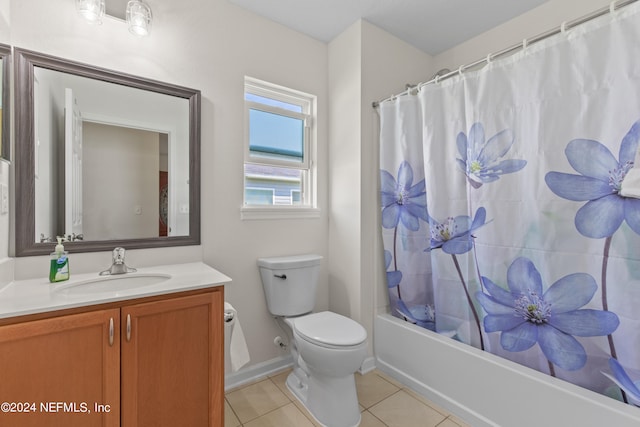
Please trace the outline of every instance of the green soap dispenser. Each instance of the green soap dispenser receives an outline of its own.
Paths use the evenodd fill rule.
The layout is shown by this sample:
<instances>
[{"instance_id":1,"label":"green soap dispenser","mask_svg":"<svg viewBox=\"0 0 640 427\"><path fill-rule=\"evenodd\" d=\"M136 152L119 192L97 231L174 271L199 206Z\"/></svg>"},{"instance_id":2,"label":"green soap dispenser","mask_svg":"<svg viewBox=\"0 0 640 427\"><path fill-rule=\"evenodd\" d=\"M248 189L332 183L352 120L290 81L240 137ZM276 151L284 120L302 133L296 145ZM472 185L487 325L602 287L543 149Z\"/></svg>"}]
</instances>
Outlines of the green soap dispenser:
<instances>
[{"instance_id":1,"label":"green soap dispenser","mask_svg":"<svg viewBox=\"0 0 640 427\"><path fill-rule=\"evenodd\" d=\"M70 275L69 268L68 252L64 250L64 246L62 245L63 237L57 236L58 243L55 247L55 251L50 254L50 268L49 279L51 283L64 281L69 279Z\"/></svg>"}]
</instances>

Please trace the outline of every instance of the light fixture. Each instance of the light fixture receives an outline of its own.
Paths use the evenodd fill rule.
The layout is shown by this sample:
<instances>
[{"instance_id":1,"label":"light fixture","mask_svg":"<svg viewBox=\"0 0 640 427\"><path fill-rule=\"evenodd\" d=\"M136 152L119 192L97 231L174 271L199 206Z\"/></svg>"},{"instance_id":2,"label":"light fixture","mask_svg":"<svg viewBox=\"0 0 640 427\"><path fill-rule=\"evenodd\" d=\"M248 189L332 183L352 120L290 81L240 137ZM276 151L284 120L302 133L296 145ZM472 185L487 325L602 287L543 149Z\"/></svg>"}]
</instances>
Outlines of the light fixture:
<instances>
[{"instance_id":1,"label":"light fixture","mask_svg":"<svg viewBox=\"0 0 640 427\"><path fill-rule=\"evenodd\" d=\"M152 21L152 15L150 7L140 0L131 0L127 2L126 15L126 19L130 32L138 36L147 36L150 32Z\"/></svg>"},{"instance_id":2,"label":"light fixture","mask_svg":"<svg viewBox=\"0 0 640 427\"><path fill-rule=\"evenodd\" d=\"M105 11L105 0L76 0L76 8L79 14L83 17L90 23L100 25L98 24L102 24L102 19L104 15Z\"/></svg>"}]
</instances>

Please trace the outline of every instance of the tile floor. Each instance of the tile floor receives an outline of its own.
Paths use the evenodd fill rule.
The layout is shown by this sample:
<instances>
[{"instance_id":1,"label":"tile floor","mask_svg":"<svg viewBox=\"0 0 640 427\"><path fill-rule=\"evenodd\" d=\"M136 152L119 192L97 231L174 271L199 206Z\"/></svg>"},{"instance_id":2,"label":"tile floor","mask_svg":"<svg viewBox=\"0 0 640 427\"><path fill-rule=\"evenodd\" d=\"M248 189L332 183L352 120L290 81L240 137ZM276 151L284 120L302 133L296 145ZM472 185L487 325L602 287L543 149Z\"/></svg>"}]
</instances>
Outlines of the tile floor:
<instances>
[{"instance_id":1,"label":"tile floor","mask_svg":"<svg viewBox=\"0 0 640 427\"><path fill-rule=\"evenodd\" d=\"M356 383L362 418L361 427L470 427L466 423L379 371L376 370L365 375L356 374ZM225 427L310 427L319 426L313 418L287 389L285 383L289 370L229 391L225 394Z\"/></svg>"}]
</instances>

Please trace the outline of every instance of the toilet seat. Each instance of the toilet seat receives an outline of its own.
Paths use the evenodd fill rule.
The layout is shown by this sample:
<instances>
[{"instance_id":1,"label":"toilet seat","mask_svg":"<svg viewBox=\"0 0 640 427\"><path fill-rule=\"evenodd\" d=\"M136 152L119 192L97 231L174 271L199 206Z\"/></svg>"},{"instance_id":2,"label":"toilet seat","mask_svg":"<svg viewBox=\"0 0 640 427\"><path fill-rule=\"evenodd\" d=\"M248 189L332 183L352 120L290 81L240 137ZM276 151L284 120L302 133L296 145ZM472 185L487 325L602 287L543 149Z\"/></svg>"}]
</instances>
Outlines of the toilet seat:
<instances>
[{"instance_id":1,"label":"toilet seat","mask_svg":"<svg viewBox=\"0 0 640 427\"><path fill-rule=\"evenodd\" d=\"M311 343L324 347L336 348L357 346L365 342L367 335L366 331L363 326L351 319L333 312L325 311L324 312L314 313L293 319L293 326L294 332L301 338Z\"/></svg>"}]
</instances>

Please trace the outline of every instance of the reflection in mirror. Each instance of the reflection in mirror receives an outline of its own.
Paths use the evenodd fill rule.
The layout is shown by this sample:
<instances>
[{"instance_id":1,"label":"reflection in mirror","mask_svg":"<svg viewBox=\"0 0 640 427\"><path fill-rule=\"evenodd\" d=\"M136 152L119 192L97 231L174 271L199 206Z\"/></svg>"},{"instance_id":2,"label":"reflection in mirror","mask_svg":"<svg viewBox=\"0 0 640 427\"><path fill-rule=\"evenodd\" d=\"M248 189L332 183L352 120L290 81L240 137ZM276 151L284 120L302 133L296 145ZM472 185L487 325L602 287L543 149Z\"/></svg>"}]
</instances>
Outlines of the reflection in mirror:
<instances>
[{"instance_id":1,"label":"reflection in mirror","mask_svg":"<svg viewBox=\"0 0 640 427\"><path fill-rule=\"evenodd\" d=\"M57 236L65 236L69 240L104 240L189 235L188 204L189 160L188 156L189 114L188 100L64 73L35 66L34 70L35 140L35 242L55 242Z\"/></svg>"},{"instance_id":2,"label":"reflection in mirror","mask_svg":"<svg viewBox=\"0 0 640 427\"><path fill-rule=\"evenodd\" d=\"M189 217L177 209L177 194L188 194L168 185L168 177L177 174L183 175L178 181L186 184L188 180L188 162L179 170L169 171L168 141L175 136L165 133L82 120L82 191L70 204L73 218L74 204L78 204L76 215L78 219L65 227L65 234L85 238L93 240L104 240L116 238L140 238L188 234L188 222L176 219ZM38 210L38 195L36 195L36 210ZM168 208L170 195L172 208ZM123 191L111 191L118 187ZM115 170L111 165L119 165Z\"/></svg>"},{"instance_id":3,"label":"reflection in mirror","mask_svg":"<svg viewBox=\"0 0 640 427\"><path fill-rule=\"evenodd\" d=\"M9 78L10 56L11 50L10 46L0 44L0 158L9 162L10 158L9 109Z\"/></svg>"},{"instance_id":4,"label":"reflection in mirror","mask_svg":"<svg viewBox=\"0 0 640 427\"><path fill-rule=\"evenodd\" d=\"M65 236L70 242L64 246L73 251L107 250L122 245L131 248L199 244L199 111L200 95L197 91L96 68L15 48L18 125L16 131L16 151L19 157L16 167L18 194L27 196L24 201L17 200L17 210L29 215L16 215L16 256L50 253L56 236Z\"/></svg>"}]
</instances>

